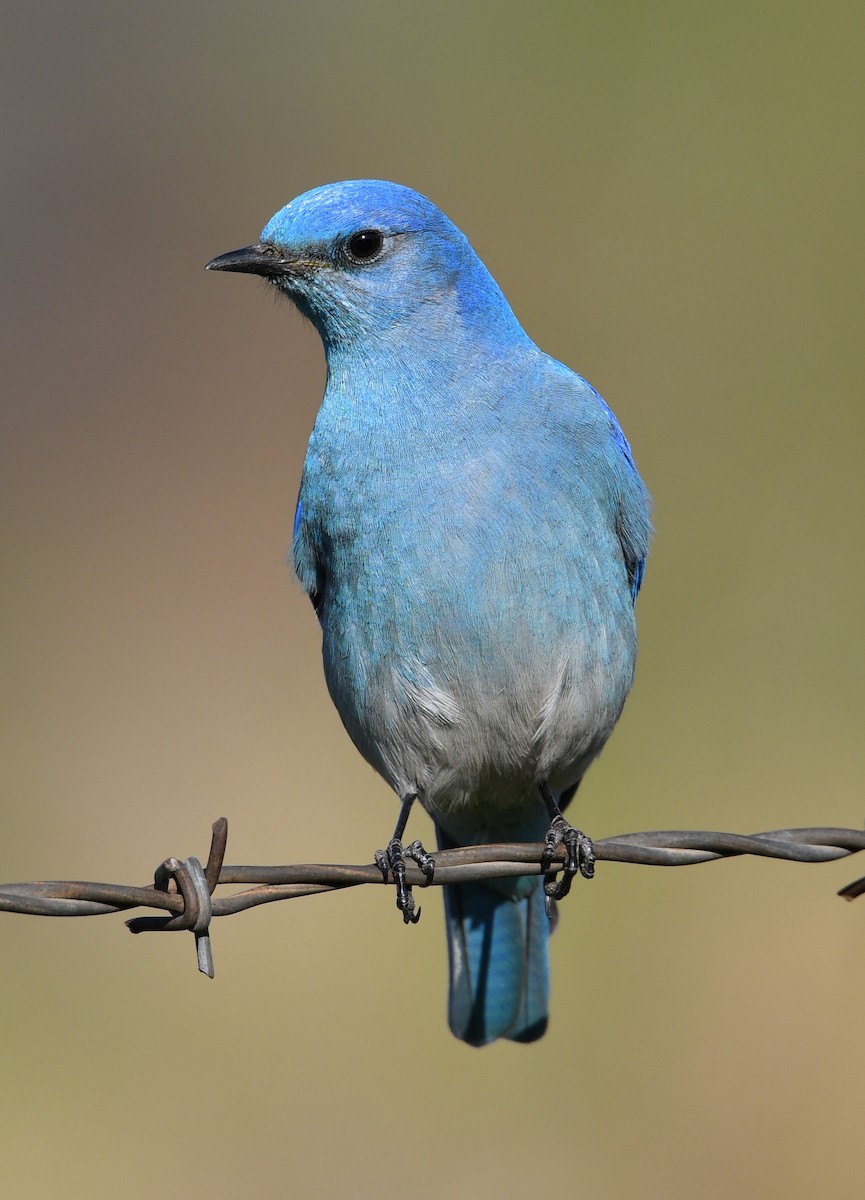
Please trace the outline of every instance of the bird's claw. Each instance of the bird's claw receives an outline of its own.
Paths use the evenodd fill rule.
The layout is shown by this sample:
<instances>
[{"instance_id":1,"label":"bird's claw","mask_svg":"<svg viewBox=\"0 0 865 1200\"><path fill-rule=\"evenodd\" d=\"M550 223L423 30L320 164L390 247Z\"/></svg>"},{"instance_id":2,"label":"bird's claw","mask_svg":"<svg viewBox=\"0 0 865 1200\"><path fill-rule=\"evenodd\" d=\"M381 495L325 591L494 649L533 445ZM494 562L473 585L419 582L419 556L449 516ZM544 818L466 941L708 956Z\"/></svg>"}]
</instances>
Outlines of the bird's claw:
<instances>
[{"instance_id":1,"label":"bird's claw","mask_svg":"<svg viewBox=\"0 0 865 1200\"><path fill-rule=\"evenodd\" d=\"M568 894L574 877L578 874L589 880L594 876L595 858L592 842L586 835L566 822L560 814L553 818L550 830L546 834L541 865L546 874L544 886L546 916L552 921L555 916L555 902ZM565 858L561 879L557 880L555 873L549 871L553 857L561 844L565 847Z\"/></svg>"},{"instance_id":2,"label":"bird's claw","mask_svg":"<svg viewBox=\"0 0 865 1200\"><path fill-rule=\"evenodd\" d=\"M382 874L384 883L388 883L388 878L390 867L387 851L381 850L376 850L374 856L375 864Z\"/></svg>"},{"instance_id":3,"label":"bird's claw","mask_svg":"<svg viewBox=\"0 0 865 1200\"><path fill-rule=\"evenodd\" d=\"M427 854L420 842L414 842L404 851L401 841L397 838L393 838L386 849L375 852L375 861L386 883L390 874L396 888L396 906L402 914L404 923L416 924L420 918L421 909L416 907L411 887L406 880L406 855L419 865L427 880L431 881L434 868L434 862L431 856Z\"/></svg>"},{"instance_id":4,"label":"bird's claw","mask_svg":"<svg viewBox=\"0 0 865 1200\"><path fill-rule=\"evenodd\" d=\"M434 857L427 852L419 840L414 840L404 851L406 857L411 858L418 866L425 876L426 886L432 883L434 877L435 867Z\"/></svg>"}]
</instances>

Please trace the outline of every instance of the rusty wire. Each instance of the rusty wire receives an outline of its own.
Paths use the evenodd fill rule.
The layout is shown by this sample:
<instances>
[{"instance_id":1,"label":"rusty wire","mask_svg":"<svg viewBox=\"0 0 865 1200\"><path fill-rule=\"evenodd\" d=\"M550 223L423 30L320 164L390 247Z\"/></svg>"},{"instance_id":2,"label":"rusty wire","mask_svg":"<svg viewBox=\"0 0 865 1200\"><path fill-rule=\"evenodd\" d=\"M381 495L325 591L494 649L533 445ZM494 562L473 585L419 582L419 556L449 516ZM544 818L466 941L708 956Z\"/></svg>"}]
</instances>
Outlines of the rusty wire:
<instances>
[{"instance_id":1,"label":"rusty wire","mask_svg":"<svg viewBox=\"0 0 865 1200\"><path fill-rule=\"evenodd\" d=\"M0 911L47 916L99 916L140 907L158 909L163 915L133 918L126 923L133 933L187 929L195 934L199 970L213 977L209 929L212 918L229 915L263 904L365 884L382 884L386 881L377 865L306 864L281 866L240 866L224 864L228 825L222 817L212 827L212 841L207 864L203 869L197 858L168 858L156 869L153 886L140 887L80 881L61 881L0 884ZM620 835L593 841L596 860L667 866L690 865L743 855L751 855L811 863L831 861L865 850L865 831L844 828L812 827L744 835L703 831L659 831ZM511 843L457 848L435 853L435 876L431 884L418 867L407 863L406 881L412 886L424 887L515 876L548 874L541 843ZM849 901L865 892L864 877L842 888L838 894ZM212 895L217 885L252 885L242 892L217 898ZM564 864L562 849L551 860L553 873Z\"/></svg>"}]
</instances>

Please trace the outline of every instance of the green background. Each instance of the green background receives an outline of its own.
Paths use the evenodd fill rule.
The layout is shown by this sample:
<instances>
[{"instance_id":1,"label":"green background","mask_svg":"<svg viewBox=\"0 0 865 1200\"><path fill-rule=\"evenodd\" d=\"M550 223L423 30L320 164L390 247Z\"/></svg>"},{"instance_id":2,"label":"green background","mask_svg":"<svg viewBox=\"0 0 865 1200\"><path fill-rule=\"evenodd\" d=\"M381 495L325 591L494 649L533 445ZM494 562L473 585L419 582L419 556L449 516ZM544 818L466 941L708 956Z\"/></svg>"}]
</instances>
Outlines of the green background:
<instances>
[{"instance_id":1,"label":"green background","mask_svg":"<svg viewBox=\"0 0 865 1200\"><path fill-rule=\"evenodd\" d=\"M212 819L230 817L229 862L368 861L392 828L396 802L351 747L325 694L315 618L284 565L304 449L324 380L316 334L251 280L203 274L207 258L255 239L267 218L295 194L336 178L388 177L425 191L465 230L536 341L590 378L618 413L656 500L656 539L639 608L641 656L635 690L611 745L580 792L579 823L593 836L661 828L755 829L862 822L863 739L863 120L861 4L509 3L5 3L0 14L2 193L2 436L1 879L86 878L143 883L166 854L206 853ZM217 924L215 983L196 975L190 937L128 937L119 918L70 922L1 917L0 1191L23 1199L274 1195L583 1196L602 1199L855 1196L863 1190L865 900L848 907L833 894L864 865L807 866L751 859L676 871L609 864L573 892L554 940L552 1028L541 1044L472 1050L451 1039L445 1023L446 961L439 894L426 895L421 925L403 929L390 896L375 888L261 909ZM421 814L410 832L432 838Z\"/></svg>"}]
</instances>

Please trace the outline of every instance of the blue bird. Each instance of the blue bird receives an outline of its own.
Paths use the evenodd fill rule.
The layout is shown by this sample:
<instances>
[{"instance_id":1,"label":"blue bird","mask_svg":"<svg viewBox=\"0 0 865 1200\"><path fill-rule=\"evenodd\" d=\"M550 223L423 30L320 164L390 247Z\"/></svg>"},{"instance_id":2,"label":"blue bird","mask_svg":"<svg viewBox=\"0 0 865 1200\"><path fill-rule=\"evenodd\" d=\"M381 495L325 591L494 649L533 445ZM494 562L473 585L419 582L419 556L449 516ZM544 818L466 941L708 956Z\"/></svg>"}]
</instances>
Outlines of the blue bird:
<instances>
[{"instance_id":1,"label":"blue bird","mask_svg":"<svg viewBox=\"0 0 865 1200\"><path fill-rule=\"evenodd\" d=\"M548 916L578 870L591 874L591 843L560 814L614 727L632 683L636 650L634 604L642 579L650 532L649 500L625 437L609 407L586 381L541 351L521 328L503 294L462 233L429 200L404 185L360 179L319 187L294 200L269 220L256 244L211 260L208 269L257 273L286 295L320 332L327 359L327 385L305 460L294 529L293 564L322 624L324 668L330 695L355 745L403 802L395 835L377 861L393 875L405 921L418 918L404 877L408 855L430 876L435 862L417 842L403 850L402 837L413 801L417 798L435 821L440 847L514 841L565 842L568 869L558 885L535 876L445 887L450 970L449 1023L454 1035L475 1046L503 1037L526 1043L543 1035L549 1015Z\"/></svg>"}]
</instances>

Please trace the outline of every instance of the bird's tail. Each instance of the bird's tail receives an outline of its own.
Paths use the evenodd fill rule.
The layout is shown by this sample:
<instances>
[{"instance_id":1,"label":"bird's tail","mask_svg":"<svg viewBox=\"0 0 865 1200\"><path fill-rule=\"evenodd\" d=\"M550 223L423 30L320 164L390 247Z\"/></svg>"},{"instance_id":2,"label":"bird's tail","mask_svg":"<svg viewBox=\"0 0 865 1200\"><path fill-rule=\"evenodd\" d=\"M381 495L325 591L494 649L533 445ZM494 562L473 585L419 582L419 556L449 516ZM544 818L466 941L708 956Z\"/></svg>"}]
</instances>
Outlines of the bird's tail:
<instances>
[{"instance_id":1,"label":"bird's tail","mask_svg":"<svg viewBox=\"0 0 865 1200\"><path fill-rule=\"evenodd\" d=\"M542 1037L548 1022L549 973L548 948L550 925L545 913L542 878L512 880L510 895L484 882L445 886L445 910L450 971L448 1017L452 1034L472 1045L481 1046L501 1037L528 1043ZM448 848L451 844L446 834L439 828L439 848Z\"/></svg>"}]
</instances>

